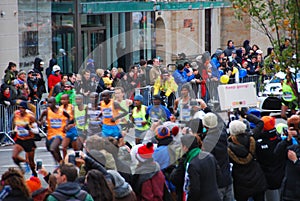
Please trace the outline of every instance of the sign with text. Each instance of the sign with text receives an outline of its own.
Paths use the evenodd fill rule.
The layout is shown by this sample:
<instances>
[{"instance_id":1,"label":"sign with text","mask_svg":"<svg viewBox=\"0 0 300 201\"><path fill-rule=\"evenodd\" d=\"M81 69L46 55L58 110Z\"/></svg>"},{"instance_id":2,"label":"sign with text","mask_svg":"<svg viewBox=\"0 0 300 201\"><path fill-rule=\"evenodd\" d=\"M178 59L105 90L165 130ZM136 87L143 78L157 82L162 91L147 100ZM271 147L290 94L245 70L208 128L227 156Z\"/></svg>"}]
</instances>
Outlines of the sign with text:
<instances>
[{"instance_id":1,"label":"sign with text","mask_svg":"<svg viewBox=\"0 0 300 201\"><path fill-rule=\"evenodd\" d=\"M254 82L249 82L247 83L232 84L224 85L219 85L218 87L218 91L220 103L221 110L226 110L234 108L249 107L255 107L257 104L256 87Z\"/></svg>"}]
</instances>

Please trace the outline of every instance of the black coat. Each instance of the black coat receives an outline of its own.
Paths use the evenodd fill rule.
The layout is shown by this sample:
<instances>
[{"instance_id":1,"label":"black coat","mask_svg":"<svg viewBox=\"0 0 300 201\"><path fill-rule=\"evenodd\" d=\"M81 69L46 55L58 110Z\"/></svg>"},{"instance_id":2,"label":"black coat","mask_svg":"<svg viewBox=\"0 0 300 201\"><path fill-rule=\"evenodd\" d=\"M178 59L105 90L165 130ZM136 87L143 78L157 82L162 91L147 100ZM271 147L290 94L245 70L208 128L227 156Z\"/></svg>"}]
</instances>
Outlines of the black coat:
<instances>
[{"instance_id":1,"label":"black coat","mask_svg":"<svg viewBox=\"0 0 300 201\"><path fill-rule=\"evenodd\" d=\"M229 157L227 151L228 144L227 141L227 137L226 125L222 123L219 123L217 127L209 129L207 134L205 138L204 139L202 147L203 149L204 150L213 154L216 159L221 171L221 177L218 184L219 188L222 188L232 184L232 179L230 169ZM219 119L218 122L223 122L223 121Z\"/></svg>"},{"instance_id":2,"label":"black coat","mask_svg":"<svg viewBox=\"0 0 300 201\"><path fill-rule=\"evenodd\" d=\"M190 162L188 166L187 172L189 176L189 181L190 183L188 187L189 191L187 201L197 201L201 200L206 201L221 201L218 192L218 178L220 178L220 170L217 164L217 162L213 155L208 152L201 151L198 156L194 157Z\"/></svg>"},{"instance_id":3,"label":"black coat","mask_svg":"<svg viewBox=\"0 0 300 201\"><path fill-rule=\"evenodd\" d=\"M234 144L230 136L228 150L229 156L233 164L232 171L234 194L235 197L238 201L242 196L242 198L246 197L250 197L258 193L264 192L267 188L266 180L263 172L258 162L254 159L256 144L254 138L247 133L243 134L236 135L239 144Z\"/></svg>"},{"instance_id":4,"label":"black coat","mask_svg":"<svg viewBox=\"0 0 300 201\"><path fill-rule=\"evenodd\" d=\"M300 178L300 160L299 162L300 154L300 145L292 145L292 142L286 140L281 141L277 146L276 149L277 154L278 153L284 153L286 157L286 162L285 177L283 183L283 191L282 196L284 200L287 200L296 201L300 200L300 190L299 192L300 186L300 182L299 184ZM287 158L287 154L288 150L293 150L296 154L298 159L296 163L295 164Z\"/></svg>"},{"instance_id":5,"label":"black coat","mask_svg":"<svg viewBox=\"0 0 300 201\"><path fill-rule=\"evenodd\" d=\"M286 156L285 152L282 152L277 154L276 155L274 151L278 143L281 142L281 137L277 135L276 128L272 130L263 132L261 136L256 142L256 154L258 162L259 162L264 173L265 174L268 185L268 189L272 189L271 190L280 188L284 177L285 167Z\"/></svg>"}]
</instances>

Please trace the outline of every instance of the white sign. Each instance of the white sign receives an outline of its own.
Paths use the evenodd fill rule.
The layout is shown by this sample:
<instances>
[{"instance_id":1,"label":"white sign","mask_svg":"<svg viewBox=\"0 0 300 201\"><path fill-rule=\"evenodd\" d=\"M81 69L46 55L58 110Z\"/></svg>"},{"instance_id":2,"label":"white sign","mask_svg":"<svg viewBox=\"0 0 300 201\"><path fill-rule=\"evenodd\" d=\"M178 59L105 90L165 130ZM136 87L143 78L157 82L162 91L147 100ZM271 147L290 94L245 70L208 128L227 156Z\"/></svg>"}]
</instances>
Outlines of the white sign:
<instances>
[{"instance_id":1,"label":"white sign","mask_svg":"<svg viewBox=\"0 0 300 201\"><path fill-rule=\"evenodd\" d=\"M226 110L234 108L249 107L254 107L257 105L256 86L254 82L249 82L247 83L232 84L224 85L219 85L218 87L218 91L220 103L221 110Z\"/></svg>"}]
</instances>

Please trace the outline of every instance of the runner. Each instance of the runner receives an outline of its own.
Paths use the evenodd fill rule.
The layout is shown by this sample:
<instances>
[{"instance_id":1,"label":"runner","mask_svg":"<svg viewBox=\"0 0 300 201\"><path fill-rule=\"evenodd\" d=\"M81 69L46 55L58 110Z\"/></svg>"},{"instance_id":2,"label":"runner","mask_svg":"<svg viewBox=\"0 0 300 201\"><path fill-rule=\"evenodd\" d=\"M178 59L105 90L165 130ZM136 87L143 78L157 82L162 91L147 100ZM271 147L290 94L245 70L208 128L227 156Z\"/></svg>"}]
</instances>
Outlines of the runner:
<instances>
[{"instance_id":1,"label":"runner","mask_svg":"<svg viewBox=\"0 0 300 201\"><path fill-rule=\"evenodd\" d=\"M37 176L35 169L34 155L36 146L34 140L34 134L38 134L39 132L34 114L30 111L28 110L27 103L26 101L22 101L18 106L18 111L17 109L14 113L13 123L14 131L16 134L16 139L15 144L13 150L12 158L15 164L17 165L24 171L21 166L20 164L21 162L25 162L29 165L33 175ZM22 151L26 152L25 157L26 155L26 160L19 155Z\"/></svg>"},{"instance_id":2,"label":"runner","mask_svg":"<svg viewBox=\"0 0 300 201\"><path fill-rule=\"evenodd\" d=\"M62 142L63 158L65 158L67 154L67 149L70 143L75 152L76 151L78 150L77 145L77 139L78 135L77 130L75 126L74 115L74 106L71 104L70 103L69 95L68 94L64 94L61 98L61 103L62 105L60 107L61 109L66 111L70 116L70 120L69 120L68 124L65 129L66 131L66 136L64 137Z\"/></svg>"},{"instance_id":3,"label":"runner","mask_svg":"<svg viewBox=\"0 0 300 201\"><path fill-rule=\"evenodd\" d=\"M48 101L48 105L47 109L43 111L39 119L39 125L43 125L43 120L45 116L46 118L48 127L48 131L46 143L46 148L47 146L48 151L50 151L54 158L54 159L57 163L61 163L63 159L60 152L59 147L59 146L62 142L62 141L66 134L65 133L65 129L67 124L67 120L69 120L70 116L66 111L56 105L56 102L54 97L50 97Z\"/></svg>"},{"instance_id":4,"label":"runner","mask_svg":"<svg viewBox=\"0 0 300 201\"><path fill-rule=\"evenodd\" d=\"M102 118L102 136L105 137L109 137L109 136L117 138L122 138L122 137L118 123L120 118L124 117L129 113L125 109L120 106L117 102L111 99L111 92L105 89L102 93L102 99L103 99L100 103L101 112ZM120 114L119 110L120 111L122 112Z\"/></svg>"}]
</instances>

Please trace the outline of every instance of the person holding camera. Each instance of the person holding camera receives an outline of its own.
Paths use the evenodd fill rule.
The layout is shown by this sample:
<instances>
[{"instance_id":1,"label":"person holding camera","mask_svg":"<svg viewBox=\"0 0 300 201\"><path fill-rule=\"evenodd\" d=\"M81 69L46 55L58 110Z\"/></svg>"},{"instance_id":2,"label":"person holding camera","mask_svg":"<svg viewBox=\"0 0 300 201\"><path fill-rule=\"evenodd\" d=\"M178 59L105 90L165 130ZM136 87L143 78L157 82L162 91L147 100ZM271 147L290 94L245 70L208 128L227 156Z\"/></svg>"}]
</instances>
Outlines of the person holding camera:
<instances>
[{"instance_id":1,"label":"person holding camera","mask_svg":"<svg viewBox=\"0 0 300 201\"><path fill-rule=\"evenodd\" d=\"M299 115L292 115L287 121L288 129L287 131L288 135L286 139L281 141L277 146L274 153L280 154L284 154L286 158L285 169L285 177L283 185L282 200L285 201L300 200L300 191L296 190L300 188L300 183L299 185L300 175L300 160L299 162L300 156L300 136L299 129L300 119ZM298 144L293 144L292 141L292 136L297 140Z\"/></svg>"},{"instance_id":2,"label":"person holding camera","mask_svg":"<svg viewBox=\"0 0 300 201\"><path fill-rule=\"evenodd\" d=\"M22 101L18 106L18 110L14 111L13 125L15 137L15 144L13 150L12 158L15 164L19 166L21 170L23 170L20 163L23 162L29 164L31 170L33 175L37 177L37 174L35 170L35 165L34 158L36 145L34 141L34 135L39 133L39 132L34 114L30 111L28 110L27 103L26 101ZM22 158L19 154L23 151L27 152L26 153L26 158Z\"/></svg>"}]
</instances>

